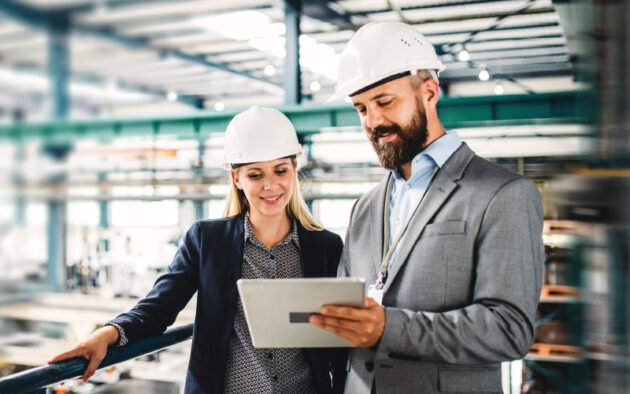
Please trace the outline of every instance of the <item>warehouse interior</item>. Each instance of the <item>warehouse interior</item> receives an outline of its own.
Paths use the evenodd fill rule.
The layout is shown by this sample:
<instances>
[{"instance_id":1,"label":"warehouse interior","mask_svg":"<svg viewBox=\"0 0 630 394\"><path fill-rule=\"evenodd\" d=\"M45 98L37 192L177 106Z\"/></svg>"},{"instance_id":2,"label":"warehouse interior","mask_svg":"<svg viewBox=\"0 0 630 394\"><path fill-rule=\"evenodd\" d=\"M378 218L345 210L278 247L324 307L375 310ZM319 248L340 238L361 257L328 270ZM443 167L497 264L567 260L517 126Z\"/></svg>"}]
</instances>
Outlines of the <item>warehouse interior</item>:
<instances>
[{"instance_id":1,"label":"warehouse interior","mask_svg":"<svg viewBox=\"0 0 630 394\"><path fill-rule=\"evenodd\" d=\"M184 232L197 220L222 217L229 181L223 166L223 133L232 116L254 104L278 108L293 122L306 152L298 158L305 199L314 215L326 228L344 237L354 200L375 186L385 173L363 132L355 109L345 101L328 102L334 91L339 54L357 29L373 21L402 21L415 27L432 42L446 69L440 76L439 114L446 128L456 132L478 155L535 181L544 205L545 273L537 316L535 345L524 359L502 365L503 393L626 393L630 388L630 226L630 119L626 108L630 100L630 5L623 1L549 0L3 0L0 11L0 381L39 366L142 298L172 260ZM181 341L156 352L113 364L85 383L75 379L45 384L36 392L73 393L182 392L191 341ZM194 322L194 298L179 316L174 328Z\"/></svg>"}]
</instances>

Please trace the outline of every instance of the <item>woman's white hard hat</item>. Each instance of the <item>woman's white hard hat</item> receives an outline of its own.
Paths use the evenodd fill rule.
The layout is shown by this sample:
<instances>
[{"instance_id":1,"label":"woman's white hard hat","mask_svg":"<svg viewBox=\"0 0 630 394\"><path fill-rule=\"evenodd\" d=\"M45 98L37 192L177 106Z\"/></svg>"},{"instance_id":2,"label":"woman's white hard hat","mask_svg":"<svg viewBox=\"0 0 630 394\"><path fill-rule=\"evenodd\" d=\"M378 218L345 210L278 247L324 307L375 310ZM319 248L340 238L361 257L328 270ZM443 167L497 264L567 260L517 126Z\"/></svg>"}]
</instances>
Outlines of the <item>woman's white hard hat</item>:
<instances>
[{"instance_id":1,"label":"woman's white hard hat","mask_svg":"<svg viewBox=\"0 0 630 394\"><path fill-rule=\"evenodd\" d=\"M286 116L276 109L257 106L253 106L238 114L231 120L226 129L224 143L224 166L227 170L234 164L241 164L268 161L290 156L298 155L302 152L302 148L298 141L297 135L294 126Z\"/></svg>"},{"instance_id":2,"label":"woman's white hard hat","mask_svg":"<svg viewBox=\"0 0 630 394\"><path fill-rule=\"evenodd\" d=\"M417 70L428 69L437 81L438 74L446 68L439 59L432 44L414 27L401 22L373 22L362 26L354 35L340 55L337 83L335 93L328 101L336 101L347 97L398 74L407 72L415 75Z\"/></svg>"}]
</instances>

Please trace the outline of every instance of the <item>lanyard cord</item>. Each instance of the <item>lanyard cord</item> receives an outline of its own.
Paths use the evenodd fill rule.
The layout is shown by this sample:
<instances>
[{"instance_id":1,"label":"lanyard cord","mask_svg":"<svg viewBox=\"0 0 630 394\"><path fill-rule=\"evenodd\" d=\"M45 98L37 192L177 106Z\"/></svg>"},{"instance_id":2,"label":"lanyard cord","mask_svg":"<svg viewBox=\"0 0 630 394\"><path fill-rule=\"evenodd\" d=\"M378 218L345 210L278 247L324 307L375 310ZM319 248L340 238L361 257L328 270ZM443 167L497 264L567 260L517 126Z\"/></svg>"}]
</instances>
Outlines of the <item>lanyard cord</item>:
<instances>
[{"instance_id":1,"label":"lanyard cord","mask_svg":"<svg viewBox=\"0 0 630 394\"><path fill-rule=\"evenodd\" d=\"M391 194L393 187L393 176L390 176L387 187L384 210L384 221L383 226L384 230L383 249L383 253L382 262L379 271L377 280L375 285L376 289L382 289L386 281L392 257L396 249L399 242L406 232L412 219L416 214L434 179L439 167L436 166L431 176L430 181L425 191L413 211L407 219L404 225L399 231L391 246L389 246L390 229L389 222L390 210Z\"/></svg>"}]
</instances>

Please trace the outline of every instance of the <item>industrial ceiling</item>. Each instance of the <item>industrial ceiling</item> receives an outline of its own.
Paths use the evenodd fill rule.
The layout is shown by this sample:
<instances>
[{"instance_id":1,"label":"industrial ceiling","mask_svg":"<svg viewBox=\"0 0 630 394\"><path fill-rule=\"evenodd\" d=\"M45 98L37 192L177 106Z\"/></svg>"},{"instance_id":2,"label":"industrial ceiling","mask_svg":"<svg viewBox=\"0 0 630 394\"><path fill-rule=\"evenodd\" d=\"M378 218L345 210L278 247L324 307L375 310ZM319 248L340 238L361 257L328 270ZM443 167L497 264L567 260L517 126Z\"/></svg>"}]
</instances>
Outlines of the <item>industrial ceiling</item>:
<instances>
[{"instance_id":1,"label":"industrial ceiling","mask_svg":"<svg viewBox=\"0 0 630 394\"><path fill-rule=\"evenodd\" d=\"M286 41L285 9L298 1L244 0L5 0L0 3L0 109L3 114L28 120L46 119L50 112L51 99L49 76L55 72L55 65L49 62L51 35L60 33L54 26L67 28L69 73L70 117L81 117L186 113L201 108L219 111L256 104L279 105L285 103L287 54ZM566 37L557 12L550 0L483 1L479 0L351 0L325 1L303 0L301 4L300 51L302 103L323 103L333 91L337 57L356 29L367 22L398 20L414 25L434 44L447 68L440 79L444 92L452 97L508 93L534 94L539 92L572 90L577 86Z\"/></svg>"}]
</instances>

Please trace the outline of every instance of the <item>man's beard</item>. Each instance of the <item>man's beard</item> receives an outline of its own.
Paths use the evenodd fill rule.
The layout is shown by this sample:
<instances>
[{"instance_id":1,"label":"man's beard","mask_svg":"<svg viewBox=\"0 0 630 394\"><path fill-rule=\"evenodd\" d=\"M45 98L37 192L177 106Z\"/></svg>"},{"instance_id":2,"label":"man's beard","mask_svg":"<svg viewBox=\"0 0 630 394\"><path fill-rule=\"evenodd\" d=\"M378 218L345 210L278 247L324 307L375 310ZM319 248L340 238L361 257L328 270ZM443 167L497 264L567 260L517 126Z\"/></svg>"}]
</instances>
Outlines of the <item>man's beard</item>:
<instances>
[{"instance_id":1,"label":"man's beard","mask_svg":"<svg viewBox=\"0 0 630 394\"><path fill-rule=\"evenodd\" d=\"M392 170L396 169L401 165L412 160L415 156L423 150L428 138L427 121L426 114L422 109L419 102L417 114L413 118L409 126L403 129L399 125L383 126L375 128L369 133L369 138L378 157L382 167ZM390 142L378 143L379 137L388 133L393 133L397 135L397 138Z\"/></svg>"}]
</instances>

